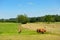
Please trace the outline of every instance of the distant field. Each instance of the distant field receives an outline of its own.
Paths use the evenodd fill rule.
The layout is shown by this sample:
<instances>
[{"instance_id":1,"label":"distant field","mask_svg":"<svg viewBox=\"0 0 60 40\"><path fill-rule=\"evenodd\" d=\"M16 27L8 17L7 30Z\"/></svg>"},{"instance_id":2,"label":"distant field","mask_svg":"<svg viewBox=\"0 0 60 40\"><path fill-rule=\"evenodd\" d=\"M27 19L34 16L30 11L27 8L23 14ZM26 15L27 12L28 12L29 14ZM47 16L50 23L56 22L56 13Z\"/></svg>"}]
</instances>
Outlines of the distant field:
<instances>
[{"instance_id":1,"label":"distant field","mask_svg":"<svg viewBox=\"0 0 60 40\"><path fill-rule=\"evenodd\" d=\"M19 25L22 27L22 31L19 35L18 30L18 24L16 23L0 23L0 40L60 40L60 22L53 23L47 24L48 23L44 23L40 22L42 23L38 22L40 23L31 23L23 24ZM38 34L36 31L37 28L43 28L46 27L47 32L44 34Z\"/></svg>"}]
</instances>

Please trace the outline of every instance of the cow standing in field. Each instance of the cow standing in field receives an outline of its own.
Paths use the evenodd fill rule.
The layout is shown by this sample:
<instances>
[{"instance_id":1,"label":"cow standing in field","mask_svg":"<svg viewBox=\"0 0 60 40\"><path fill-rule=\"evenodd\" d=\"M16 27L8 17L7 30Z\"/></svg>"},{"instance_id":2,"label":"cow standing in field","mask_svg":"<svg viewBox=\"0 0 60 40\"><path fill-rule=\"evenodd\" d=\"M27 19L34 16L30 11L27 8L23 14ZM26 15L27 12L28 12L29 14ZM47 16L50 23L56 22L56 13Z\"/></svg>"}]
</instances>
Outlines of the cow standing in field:
<instances>
[{"instance_id":1,"label":"cow standing in field","mask_svg":"<svg viewBox=\"0 0 60 40\"><path fill-rule=\"evenodd\" d=\"M46 30L45 28L39 28L41 29L37 29L38 34L39 33L43 33L42 34L47 31Z\"/></svg>"}]
</instances>

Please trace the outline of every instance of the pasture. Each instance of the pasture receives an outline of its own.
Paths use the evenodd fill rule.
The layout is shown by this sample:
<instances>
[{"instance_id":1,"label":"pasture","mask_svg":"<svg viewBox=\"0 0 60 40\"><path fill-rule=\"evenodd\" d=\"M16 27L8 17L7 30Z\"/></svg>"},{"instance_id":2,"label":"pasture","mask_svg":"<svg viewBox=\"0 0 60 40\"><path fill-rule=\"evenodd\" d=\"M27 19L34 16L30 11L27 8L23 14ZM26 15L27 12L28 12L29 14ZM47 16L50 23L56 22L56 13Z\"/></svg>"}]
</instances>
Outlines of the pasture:
<instances>
[{"instance_id":1,"label":"pasture","mask_svg":"<svg viewBox=\"0 0 60 40\"><path fill-rule=\"evenodd\" d=\"M50 23L50 24L39 22L35 23L31 23L23 24L18 25L17 23L0 23L0 40L60 40L60 22ZM36 30L38 28L43 28L46 27L47 32L45 34L37 33ZM20 33L18 33L18 26L22 28L22 32Z\"/></svg>"}]
</instances>

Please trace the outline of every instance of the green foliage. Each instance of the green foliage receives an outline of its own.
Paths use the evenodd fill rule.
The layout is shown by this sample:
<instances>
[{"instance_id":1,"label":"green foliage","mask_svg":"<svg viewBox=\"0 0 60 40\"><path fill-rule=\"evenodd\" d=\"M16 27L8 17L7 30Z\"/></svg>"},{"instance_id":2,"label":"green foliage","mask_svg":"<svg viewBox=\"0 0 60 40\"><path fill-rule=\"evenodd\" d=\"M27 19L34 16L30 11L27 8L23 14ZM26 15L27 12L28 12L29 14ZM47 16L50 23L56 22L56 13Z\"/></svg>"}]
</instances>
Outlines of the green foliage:
<instances>
[{"instance_id":1,"label":"green foliage","mask_svg":"<svg viewBox=\"0 0 60 40\"><path fill-rule=\"evenodd\" d=\"M28 21L28 17L25 15L18 15L17 18L17 22L19 23L26 24Z\"/></svg>"},{"instance_id":2,"label":"green foliage","mask_svg":"<svg viewBox=\"0 0 60 40\"><path fill-rule=\"evenodd\" d=\"M30 22L32 23L36 22L36 17L32 17L31 19L30 17Z\"/></svg>"},{"instance_id":3,"label":"green foliage","mask_svg":"<svg viewBox=\"0 0 60 40\"><path fill-rule=\"evenodd\" d=\"M25 24L28 22L32 23L37 22L49 22L47 23L52 22L60 22L60 15L47 15L39 17L27 17L27 15L18 15L17 18L13 18L5 19L0 19L0 22L9 22L18 23L16 22L20 23Z\"/></svg>"},{"instance_id":4,"label":"green foliage","mask_svg":"<svg viewBox=\"0 0 60 40\"><path fill-rule=\"evenodd\" d=\"M60 21L60 16L58 15L55 16L55 21L58 22Z\"/></svg>"},{"instance_id":5,"label":"green foliage","mask_svg":"<svg viewBox=\"0 0 60 40\"><path fill-rule=\"evenodd\" d=\"M49 23L50 22L54 22L55 21L55 17L50 15L46 15L45 17L45 21Z\"/></svg>"},{"instance_id":6,"label":"green foliage","mask_svg":"<svg viewBox=\"0 0 60 40\"><path fill-rule=\"evenodd\" d=\"M4 19L0 19L0 22L4 22Z\"/></svg>"}]
</instances>

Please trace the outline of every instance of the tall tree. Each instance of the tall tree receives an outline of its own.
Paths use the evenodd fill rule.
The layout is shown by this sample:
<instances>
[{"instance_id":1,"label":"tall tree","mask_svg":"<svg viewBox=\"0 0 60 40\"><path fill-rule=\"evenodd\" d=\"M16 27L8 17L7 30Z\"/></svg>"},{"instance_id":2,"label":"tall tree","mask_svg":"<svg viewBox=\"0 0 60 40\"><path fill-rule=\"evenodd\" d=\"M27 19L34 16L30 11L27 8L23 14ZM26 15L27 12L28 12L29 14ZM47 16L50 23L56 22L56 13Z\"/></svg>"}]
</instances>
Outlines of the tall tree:
<instances>
[{"instance_id":1,"label":"tall tree","mask_svg":"<svg viewBox=\"0 0 60 40\"><path fill-rule=\"evenodd\" d=\"M18 15L17 18L17 22L19 23L26 24L28 21L28 17L25 15Z\"/></svg>"},{"instance_id":2,"label":"tall tree","mask_svg":"<svg viewBox=\"0 0 60 40\"><path fill-rule=\"evenodd\" d=\"M45 17L45 21L48 22L54 22L55 21L55 17L54 17L51 15L46 15Z\"/></svg>"}]
</instances>

